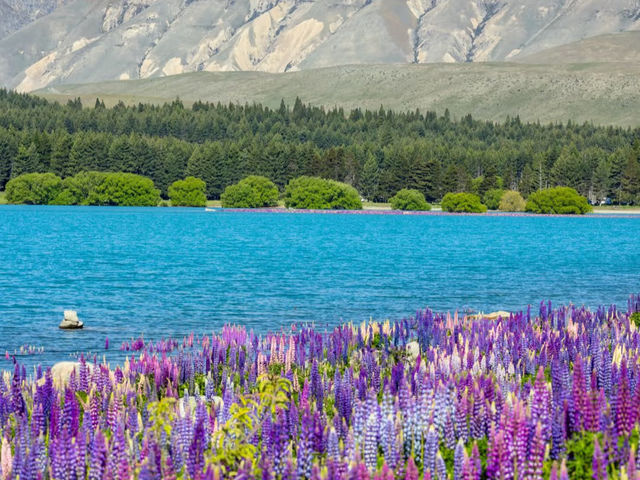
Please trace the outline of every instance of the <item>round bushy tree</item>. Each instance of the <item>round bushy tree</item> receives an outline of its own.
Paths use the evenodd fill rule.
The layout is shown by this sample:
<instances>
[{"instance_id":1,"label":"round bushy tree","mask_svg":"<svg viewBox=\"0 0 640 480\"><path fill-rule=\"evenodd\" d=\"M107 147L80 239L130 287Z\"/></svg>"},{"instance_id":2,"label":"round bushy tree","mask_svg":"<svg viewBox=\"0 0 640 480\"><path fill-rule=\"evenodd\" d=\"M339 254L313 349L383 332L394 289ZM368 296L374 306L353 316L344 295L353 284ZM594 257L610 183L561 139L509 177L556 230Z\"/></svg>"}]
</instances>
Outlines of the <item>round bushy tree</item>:
<instances>
[{"instance_id":1,"label":"round bushy tree","mask_svg":"<svg viewBox=\"0 0 640 480\"><path fill-rule=\"evenodd\" d=\"M423 193L414 189L402 189L396 193L396 195L390 199L391 208L395 210L412 211L426 211L431 210L431 205L427 202Z\"/></svg>"},{"instance_id":2,"label":"round bushy tree","mask_svg":"<svg viewBox=\"0 0 640 480\"><path fill-rule=\"evenodd\" d=\"M520 212L524 211L526 203L525 201L519 192L510 190L505 192L500 201L498 209L501 211L510 212Z\"/></svg>"},{"instance_id":3,"label":"round bushy tree","mask_svg":"<svg viewBox=\"0 0 640 480\"><path fill-rule=\"evenodd\" d=\"M109 174L104 172L94 171L78 172L74 177L68 177L63 180L63 189L51 203L58 205L87 205L91 204L91 200L96 194L97 187L103 183Z\"/></svg>"},{"instance_id":4,"label":"round bushy tree","mask_svg":"<svg viewBox=\"0 0 640 480\"><path fill-rule=\"evenodd\" d=\"M503 195L504 195L505 191L501 189L490 189L484 194L483 198L483 202L489 210L497 210Z\"/></svg>"},{"instance_id":5,"label":"round bushy tree","mask_svg":"<svg viewBox=\"0 0 640 480\"><path fill-rule=\"evenodd\" d=\"M88 203L92 205L135 206L157 206L160 200L160 194L159 190L155 188L153 181L149 178L131 173L109 173L104 180L95 190L95 194L88 199Z\"/></svg>"},{"instance_id":6,"label":"round bushy tree","mask_svg":"<svg viewBox=\"0 0 640 480\"><path fill-rule=\"evenodd\" d=\"M72 194L70 190L66 189L60 191L54 199L49 202L50 205L58 205L62 206L77 205L78 201L76 197Z\"/></svg>"},{"instance_id":7,"label":"round bushy tree","mask_svg":"<svg viewBox=\"0 0 640 480\"><path fill-rule=\"evenodd\" d=\"M202 207L206 205L207 199L205 192L206 192L206 183L200 179L190 176L182 180L175 181L169 188L168 191L172 206L197 207Z\"/></svg>"},{"instance_id":8,"label":"round bushy tree","mask_svg":"<svg viewBox=\"0 0 640 480\"><path fill-rule=\"evenodd\" d=\"M279 192L277 187L272 181L265 177L253 175L245 178L236 184L226 187L221 197L222 206L226 208L257 208L272 207L276 206L279 198Z\"/></svg>"},{"instance_id":9,"label":"round bushy tree","mask_svg":"<svg viewBox=\"0 0 640 480\"><path fill-rule=\"evenodd\" d=\"M592 208L588 203L587 199L579 194L575 189L568 187L557 187L549 189L542 190L532 193L527 200L525 208L526 211L541 214L573 214L578 215L590 212Z\"/></svg>"},{"instance_id":10,"label":"round bushy tree","mask_svg":"<svg viewBox=\"0 0 640 480\"><path fill-rule=\"evenodd\" d=\"M6 185L6 198L9 203L21 204L46 205L53 201L62 189L62 179L51 173L27 173L19 176L10 180Z\"/></svg>"},{"instance_id":11,"label":"round bushy tree","mask_svg":"<svg viewBox=\"0 0 640 480\"><path fill-rule=\"evenodd\" d=\"M285 205L287 208L306 209L315 209L320 210L324 209L353 210L363 209L360 196L355 188L347 184L317 177L302 176L290 181L285 190Z\"/></svg>"},{"instance_id":12,"label":"round bushy tree","mask_svg":"<svg viewBox=\"0 0 640 480\"><path fill-rule=\"evenodd\" d=\"M447 212L466 213L484 213L487 211L487 207L481 203L480 197L474 194L468 193L447 193L444 197L441 204L442 210Z\"/></svg>"}]
</instances>

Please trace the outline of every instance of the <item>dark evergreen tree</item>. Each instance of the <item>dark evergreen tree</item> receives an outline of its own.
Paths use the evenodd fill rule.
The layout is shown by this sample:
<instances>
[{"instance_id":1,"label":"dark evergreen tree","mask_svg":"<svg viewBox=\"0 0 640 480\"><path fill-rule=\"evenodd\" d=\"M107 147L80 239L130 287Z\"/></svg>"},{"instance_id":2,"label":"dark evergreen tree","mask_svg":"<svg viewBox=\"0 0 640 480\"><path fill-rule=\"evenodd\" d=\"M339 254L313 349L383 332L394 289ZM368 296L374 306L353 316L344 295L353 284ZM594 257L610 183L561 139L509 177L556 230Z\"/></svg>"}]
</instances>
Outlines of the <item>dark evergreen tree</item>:
<instances>
[{"instance_id":1,"label":"dark evergreen tree","mask_svg":"<svg viewBox=\"0 0 640 480\"><path fill-rule=\"evenodd\" d=\"M51 172L63 178L74 175L78 171L78 166L72 163L70 157L71 152L74 142L74 138L65 132L61 132L56 137L54 141L51 157L50 168Z\"/></svg>"},{"instance_id":2,"label":"dark evergreen tree","mask_svg":"<svg viewBox=\"0 0 640 480\"><path fill-rule=\"evenodd\" d=\"M226 186L223 180L223 174L222 169L225 162L225 152L221 142L208 142L203 145L195 149L187 163L186 175L199 178L206 183L206 189L207 197L211 199L218 199Z\"/></svg>"},{"instance_id":3,"label":"dark evergreen tree","mask_svg":"<svg viewBox=\"0 0 640 480\"><path fill-rule=\"evenodd\" d=\"M378 163L374 155L370 154L364 164L360 178L359 189L360 192L367 200L372 201L376 198L377 194L379 178L379 170Z\"/></svg>"},{"instance_id":4,"label":"dark evergreen tree","mask_svg":"<svg viewBox=\"0 0 640 480\"><path fill-rule=\"evenodd\" d=\"M40 158L35 144L33 142L27 147L20 145L18 151L12 166L11 175L11 179L23 174L39 172L40 168Z\"/></svg>"},{"instance_id":5,"label":"dark evergreen tree","mask_svg":"<svg viewBox=\"0 0 640 480\"><path fill-rule=\"evenodd\" d=\"M5 130L0 130L0 191L3 191L7 182L11 176L11 171L14 160L17 154L18 148L15 134L13 134Z\"/></svg>"},{"instance_id":6,"label":"dark evergreen tree","mask_svg":"<svg viewBox=\"0 0 640 480\"><path fill-rule=\"evenodd\" d=\"M636 204L640 203L640 163L637 156L634 154L628 156L627 163L621 179L621 191L620 200L625 203L632 203Z\"/></svg>"}]
</instances>

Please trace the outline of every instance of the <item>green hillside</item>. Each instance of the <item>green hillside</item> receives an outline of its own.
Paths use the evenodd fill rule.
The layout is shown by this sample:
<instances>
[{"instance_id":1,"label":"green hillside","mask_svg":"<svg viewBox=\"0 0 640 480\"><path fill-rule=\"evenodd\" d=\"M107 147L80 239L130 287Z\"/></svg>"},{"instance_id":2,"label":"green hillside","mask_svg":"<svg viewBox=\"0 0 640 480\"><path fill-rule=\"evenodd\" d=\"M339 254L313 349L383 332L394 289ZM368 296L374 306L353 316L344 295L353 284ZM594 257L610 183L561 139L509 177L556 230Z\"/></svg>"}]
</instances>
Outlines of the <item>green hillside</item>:
<instances>
[{"instance_id":1,"label":"green hillside","mask_svg":"<svg viewBox=\"0 0 640 480\"><path fill-rule=\"evenodd\" d=\"M290 105L298 95L304 102L316 105L377 109L382 105L393 110L434 110L441 113L448 108L452 116L458 118L470 113L475 118L499 121L519 114L522 120L546 122L567 121L636 126L640 124L640 64L593 64L551 65L501 63L349 66L279 74L248 72L209 73L205 72L141 80L50 87L36 93L50 99L63 101L79 96L85 105L94 103L98 96L109 106L121 100L128 104L140 102L160 103L180 97L186 104L198 100L227 103L259 102L275 108L283 98Z\"/></svg>"},{"instance_id":2,"label":"green hillside","mask_svg":"<svg viewBox=\"0 0 640 480\"><path fill-rule=\"evenodd\" d=\"M601 63L616 63L627 64L640 62L640 31L633 31L596 36L545 50L538 53L518 58L514 61L525 63L534 64Z\"/></svg>"}]
</instances>

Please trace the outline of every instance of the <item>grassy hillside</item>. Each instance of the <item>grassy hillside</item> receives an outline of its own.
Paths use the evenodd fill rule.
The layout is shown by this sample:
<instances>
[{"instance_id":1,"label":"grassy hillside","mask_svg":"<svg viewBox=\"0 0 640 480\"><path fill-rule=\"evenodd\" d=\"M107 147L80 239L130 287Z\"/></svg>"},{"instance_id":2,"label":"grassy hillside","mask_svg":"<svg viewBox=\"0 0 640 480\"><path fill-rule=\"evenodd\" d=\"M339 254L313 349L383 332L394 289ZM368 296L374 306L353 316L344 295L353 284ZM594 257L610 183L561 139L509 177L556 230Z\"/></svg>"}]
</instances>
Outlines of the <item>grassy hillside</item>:
<instances>
[{"instance_id":1,"label":"grassy hillside","mask_svg":"<svg viewBox=\"0 0 640 480\"><path fill-rule=\"evenodd\" d=\"M613 34L601 35L584 39L580 41L548 49L538 53L518 58L514 61L532 64L557 64L580 63L620 63L627 64L640 62L640 31L634 31Z\"/></svg>"},{"instance_id":2,"label":"grassy hillside","mask_svg":"<svg viewBox=\"0 0 640 480\"><path fill-rule=\"evenodd\" d=\"M197 100L216 102L259 102L276 108L282 98L291 106L297 95L307 104L378 109L380 105L397 110L419 109L443 112L447 107L455 118L471 113L474 118L501 121L507 116L519 115L525 121L557 122L571 120L575 122L592 121L597 124L640 125L640 64L616 64L596 63L576 65L548 65L504 63L452 64L347 66L280 74L251 72L195 73L152 79L50 87L36 93L50 99L63 101L79 96L86 105L92 105L98 96L111 106L121 100L127 103L147 102L158 103L179 98L188 104Z\"/></svg>"}]
</instances>

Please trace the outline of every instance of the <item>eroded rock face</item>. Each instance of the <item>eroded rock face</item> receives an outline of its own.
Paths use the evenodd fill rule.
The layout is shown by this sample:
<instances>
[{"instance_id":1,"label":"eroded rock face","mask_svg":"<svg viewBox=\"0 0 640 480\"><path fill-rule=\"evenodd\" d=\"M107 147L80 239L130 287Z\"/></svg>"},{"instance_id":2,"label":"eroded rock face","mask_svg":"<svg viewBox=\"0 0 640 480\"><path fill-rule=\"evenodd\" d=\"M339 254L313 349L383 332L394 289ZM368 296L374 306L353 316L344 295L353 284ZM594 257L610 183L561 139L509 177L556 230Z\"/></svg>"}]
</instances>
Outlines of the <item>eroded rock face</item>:
<instances>
[{"instance_id":1,"label":"eroded rock face","mask_svg":"<svg viewBox=\"0 0 640 480\"><path fill-rule=\"evenodd\" d=\"M50 13L58 7L68 2L64 0L0 0L0 39L9 35L37 19Z\"/></svg>"},{"instance_id":2,"label":"eroded rock face","mask_svg":"<svg viewBox=\"0 0 640 480\"><path fill-rule=\"evenodd\" d=\"M640 4L635 0L586 0L579 2L564 0L223 0L75 0L0 41L0 84L27 91L61 83L77 83L171 75L196 71L224 71L247 70L276 72L350 64L453 62L509 60L591 36L640 28ZM3 24L20 24L10 19L14 9L7 1L18 4L20 0L0 0L0 39ZM61 0L30 0L32 17L51 11Z\"/></svg>"}]
</instances>

